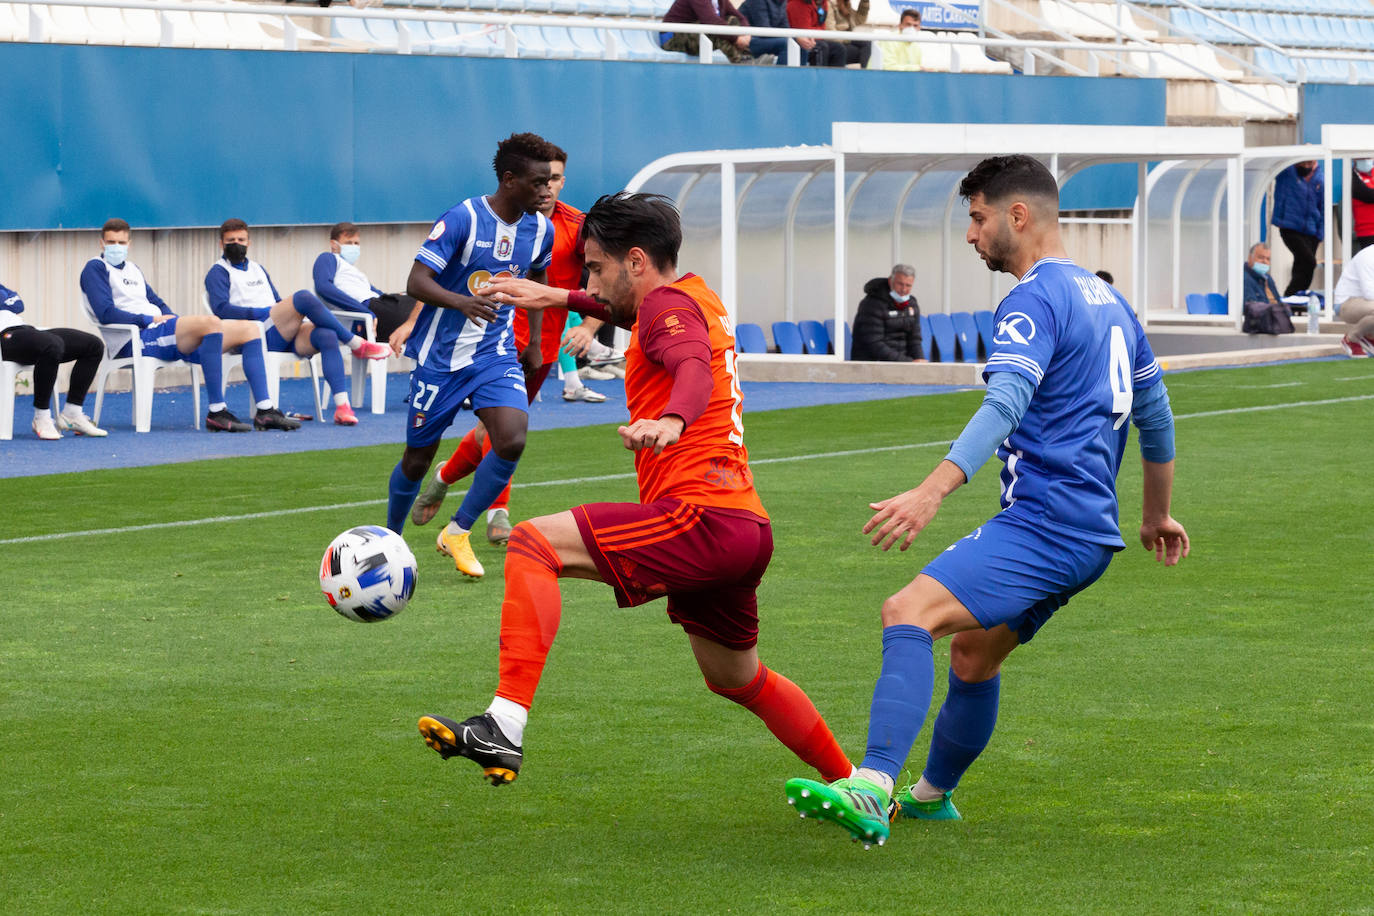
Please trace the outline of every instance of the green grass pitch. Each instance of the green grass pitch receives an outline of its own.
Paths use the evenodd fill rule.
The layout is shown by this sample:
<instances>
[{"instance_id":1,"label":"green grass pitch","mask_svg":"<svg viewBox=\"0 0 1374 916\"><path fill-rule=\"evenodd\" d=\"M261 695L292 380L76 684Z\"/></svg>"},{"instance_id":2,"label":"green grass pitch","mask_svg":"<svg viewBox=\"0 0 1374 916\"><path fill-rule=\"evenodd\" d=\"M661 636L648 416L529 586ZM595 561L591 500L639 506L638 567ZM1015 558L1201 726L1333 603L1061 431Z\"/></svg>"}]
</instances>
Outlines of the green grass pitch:
<instances>
[{"instance_id":1,"label":"green grass pitch","mask_svg":"<svg viewBox=\"0 0 1374 916\"><path fill-rule=\"evenodd\" d=\"M1192 535L1193 557L1166 570L1137 545L1140 469L1132 443L1119 480L1128 550L1006 666L998 732L957 793L964 823L896 823L888 846L865 852L837 830L798 820L783 800L782 781L808 772L747 712L709 693L661 604L618 611L604 585L565 582L563 623L526 735L526 765L515 785L493 790L467 760L441 762L415 731L418 714L469 715L485 707L495 683L501 554L481 543L486 581L465 582L432 549L433 528L406 531L421 564L416 600L395 620L364 627L333 614L316 589L319 554L340 529L382 519L385 482L398 446L0 481L0 550L7 582L0 646L0 909L3 913L763 913L1374 913L1374 765L1370 462L1374 372L1361 360L1171 375L1179 454L1174 511ZM746 415L747 440L778 544L761 592L762 658L807 689L854 760L861 756L880 649L878 607L933 555L996 508L993 465L955 495L909 553L876 551L859 532L871 502L916 484L980 401L970 393ZM584 501L635 498L630 461L610 427L532 433L512 506L519 519ZM253 514L261 517L17 543L19 537ZM937 706L944 689L945 646L937 647ZM923 731L909 763L919 772L929 731Z\"/></svg>"}]
</instances>

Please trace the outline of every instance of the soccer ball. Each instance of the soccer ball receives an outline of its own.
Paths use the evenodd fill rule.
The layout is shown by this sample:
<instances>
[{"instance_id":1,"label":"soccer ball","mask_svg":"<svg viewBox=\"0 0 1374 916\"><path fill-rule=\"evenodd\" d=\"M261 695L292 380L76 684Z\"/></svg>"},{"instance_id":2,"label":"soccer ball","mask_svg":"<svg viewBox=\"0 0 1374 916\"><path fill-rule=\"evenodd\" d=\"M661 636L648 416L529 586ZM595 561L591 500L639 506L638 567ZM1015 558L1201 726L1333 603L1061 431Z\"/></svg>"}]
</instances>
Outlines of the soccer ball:
<instances>
[{"instance_id":1,"label":"soccer ball","mask_svg":"<svg viewBox=\"0 0 1374 916\"><path fill-rule=\"evenodd\" d=\"M324 553L320 569L320 584L327 601L340 615L357 622L373 622L389 618L403 610L414 593L418 563L401 535L379 526L368 525L351 528L334 539Z\"/></svg>"}]
</instances>

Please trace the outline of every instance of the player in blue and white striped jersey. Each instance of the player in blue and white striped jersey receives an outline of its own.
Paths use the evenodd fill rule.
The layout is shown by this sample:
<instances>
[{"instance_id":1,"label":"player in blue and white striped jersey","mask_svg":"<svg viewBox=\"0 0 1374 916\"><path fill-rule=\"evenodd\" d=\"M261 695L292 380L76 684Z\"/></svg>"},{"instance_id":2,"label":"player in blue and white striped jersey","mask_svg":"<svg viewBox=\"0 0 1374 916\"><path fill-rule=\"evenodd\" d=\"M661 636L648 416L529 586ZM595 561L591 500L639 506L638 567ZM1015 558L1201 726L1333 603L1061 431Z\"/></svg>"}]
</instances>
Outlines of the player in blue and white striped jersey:
<instances>
[{"instance_id":1,"label":"player in blue and white striped jersey","mask_svg":"<svg viewBox=\"0 0 1374 916\"><path fill-rule=\"evenodd\" d=\"M920 819L958 819L950 794L991 737L999 704L1001 664L1017 646L1030 640L1059 608L1102 575L1115 552L1122 549L1115 481L1127 440L1126 420L1132 417L1139 431L1145 484L1140 542L1170 566L1189 552L1187 532L1170 514L1173 476L1173 421L1160 368L1129 305L1110 285L1068 260L1058 232L1058 184L1045 166L1025 155L987 158L965 177L959 188L971 211L967 239L991 270L1010 272L1021 280L996 309L996 331L984 373L989 387L983 403L939 466L917 488L871 505L876 513L864 528L876 546L908 548L952 492L971 478L993 452L1003 461L1001 512L928 563L917 578L883 604L883 666L872 699L867 752L854 777L824 786L805 780L788 781L788 798L805 812L839 823L860 839L885 840L889 805ZM927 715L933 692L933 640L952 635L949 689L934 726L926 765L919 781L894 794L895 781Z\"/></svg>"},{"instance_id":2,"label":"player in blue and white striped jersey","mask_svg":"<svg viewBox=\"0 0 1374 916\"><path fill-rule=\"evenodd\" d=\"M494 194L470 198L444 212L418 251L407 283L407 293L423 304L415 318L391 335L393 349L404 339L405 353L417 362L411 381L406 450L390 477L387 527L400 533L444 432L466 399L487 430L493 447L474 471L472 484L449 524L438 534L438 549L453 558L458 571L475 578L484 574L470 547L469 529L508 484L524 447L528 423L526 378L540 367L540 311L530 312L530 345L516 354L512 324L514 309L485 297L484 288L496 277L527 277L542 283L551 258L554 236L552 224L539 210L551 197L550 179L554 148L536 134L515 134L499 144L493 164L500 184Z\"/></svg>"}]
</instances>

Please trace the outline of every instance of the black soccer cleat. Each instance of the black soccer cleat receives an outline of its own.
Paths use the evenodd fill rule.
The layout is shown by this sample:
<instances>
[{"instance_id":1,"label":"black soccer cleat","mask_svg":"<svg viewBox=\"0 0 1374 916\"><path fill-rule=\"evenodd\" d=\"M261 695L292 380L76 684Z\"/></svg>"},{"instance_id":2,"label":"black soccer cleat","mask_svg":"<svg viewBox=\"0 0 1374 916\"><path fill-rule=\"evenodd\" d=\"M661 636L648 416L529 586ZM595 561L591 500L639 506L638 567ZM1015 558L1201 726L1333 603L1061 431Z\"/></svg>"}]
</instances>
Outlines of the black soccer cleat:
<instances>
[{"instance_id":1,"label":"black soccer cleat","mask_svg":"<svg viewBox=\"0 0 1374 916\"><path fill-rule=\"evenodd\" d=\"M240 420L226 408L207 414L205 422L207 431L247 432L252 430L252 426Z\"/></svg>"},{"instance_id":2,"label":"black soccer cleat","mask_svg":"<svg viewBox=\"0 0 1374 916\"><path fill-rule=\"evenodd\" d=\"M298 430L301 426L301 421L286 417L276 406L258 411L254 418L254 426L261 430L278 430L291 431Z\"/></svg>"},{"instance_id":3,"label":"black soccer cleat","mask_svg":"<svg viewBox=\"0 0 1374 916\"><path fill-rule=\"evenodd\" d=\"M455 756L467 757L483 768L484 775L495 787L515 781L523 759L522 749L507 738L491 715L484 713L458 723L446 717L425 715L418 720L418 727L427 744L445 759Z\"/></svg>"}]
</instances>

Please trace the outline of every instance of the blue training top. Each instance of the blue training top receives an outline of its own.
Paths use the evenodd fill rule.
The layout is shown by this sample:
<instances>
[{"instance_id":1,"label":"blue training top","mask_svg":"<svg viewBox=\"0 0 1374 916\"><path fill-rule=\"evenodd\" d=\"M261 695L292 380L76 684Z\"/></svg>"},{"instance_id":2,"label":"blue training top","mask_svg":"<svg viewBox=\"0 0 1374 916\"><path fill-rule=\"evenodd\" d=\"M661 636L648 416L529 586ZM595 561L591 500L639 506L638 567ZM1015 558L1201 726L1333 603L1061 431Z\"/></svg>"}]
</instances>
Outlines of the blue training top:
<instances>
[{"instance_id":1,"label":"blue training top","mask_svg":"<svg viewBox=\"0 0 1374 916\"><path fill-rule=\"evenodd\" d=\"M995 372L1013 372L1029 380L1036 390L1019 424L996 452L1004 463L1001 505L1039 526L1098 543L1121 547L1115 480L1123 456L1135 391L1150 389L1163 375L1133 310L1113 287L1066 259L1048 258L1038 261L997 307L994 340L983 374L986 380Z\"/></svg>"}]
</instances>

